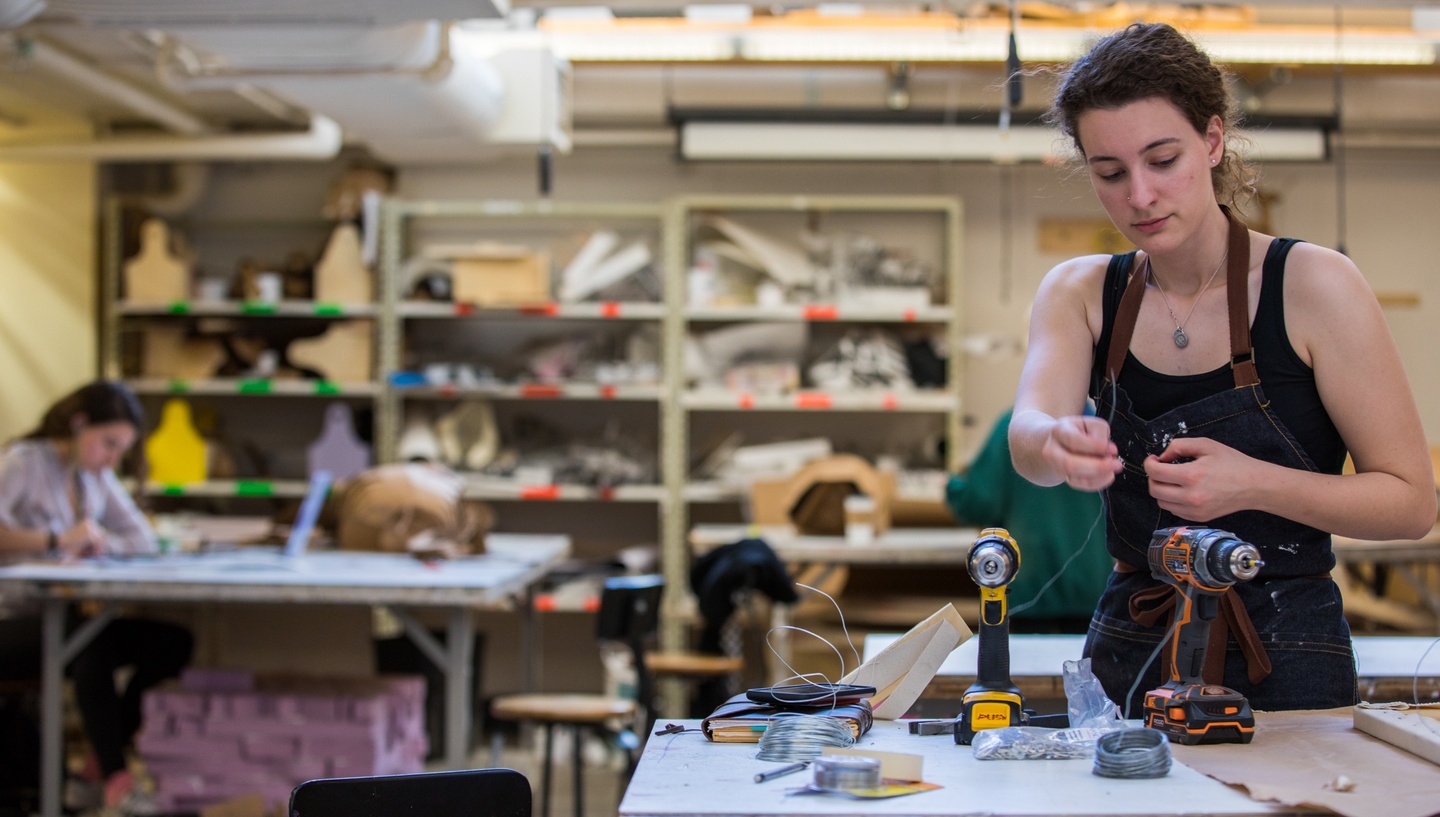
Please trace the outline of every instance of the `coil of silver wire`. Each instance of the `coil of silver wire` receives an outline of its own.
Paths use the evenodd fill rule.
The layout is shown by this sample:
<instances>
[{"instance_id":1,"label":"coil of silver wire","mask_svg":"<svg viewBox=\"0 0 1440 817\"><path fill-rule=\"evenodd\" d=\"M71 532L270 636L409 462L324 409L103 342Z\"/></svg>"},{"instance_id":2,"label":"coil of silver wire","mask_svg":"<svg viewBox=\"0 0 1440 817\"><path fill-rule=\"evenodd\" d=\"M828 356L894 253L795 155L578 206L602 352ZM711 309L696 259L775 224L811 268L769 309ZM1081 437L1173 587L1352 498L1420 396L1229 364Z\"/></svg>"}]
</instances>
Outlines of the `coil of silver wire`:
<instances>
[{"instance_id":1,"label":"coil of silver wire","mask_svg":"<svg viewBox=\"0 0 1440 817\"><path fill-rule=\"evenodd\" d=\"M757 759L768 761L791 762L810 760L819 757L823 749L829 747L848 747L854 744L855 740L852 730L843 719L811 715L798 714L774 717L760 738Z\"/></svg>"},{"instance_id":2,"label":"coil of silver wire","mask_svg":"<svg viewBox=\"0 0 1440 817\"><path fill-rule=\"evenodd\" d=\"M1100 776L1115 778L1151 778L1162 777L1168 774L1171 764L1169 741L1165 734L1153 729L1139 728L1115 731L1102 736L1097 740L1093 773Z\"/></svg>"},{"instance_id":3,"label":"coil of silver wire","mask_svg":"<svg viewBox=\"0 0 1440 817\"><path fill-rule=\"evenodd\" d=\"M826 792L876 788L880 782L880 761L872 757L829 755L816 758L811 764L813 778L811 788Z\"/></svg>"}]
</instances>

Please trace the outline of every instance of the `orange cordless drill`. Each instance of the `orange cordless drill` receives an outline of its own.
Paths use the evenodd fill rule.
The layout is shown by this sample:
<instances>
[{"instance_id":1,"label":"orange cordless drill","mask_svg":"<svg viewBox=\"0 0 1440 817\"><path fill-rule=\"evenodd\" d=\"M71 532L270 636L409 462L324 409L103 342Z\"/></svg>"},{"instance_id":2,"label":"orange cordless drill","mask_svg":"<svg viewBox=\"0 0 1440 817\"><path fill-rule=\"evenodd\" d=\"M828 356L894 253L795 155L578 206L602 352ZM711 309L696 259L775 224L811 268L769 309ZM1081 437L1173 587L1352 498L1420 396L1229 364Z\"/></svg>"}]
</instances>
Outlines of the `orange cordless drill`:
<instances>
[{"instance_id":1,"label":"orange cordless drill","mask_svg":"<svg viewBox=\"0 0 1440 817\"><path fill-rule=\"evenodd\" d=\"M1218 615L1221 596L1236 582L1252 580L1264 564L1256 547L1223 530L1197 527L1174 527L1155 531L1147 554L1153 577L1177 587L1176 627L1170 650L1170 681L1145 694L1143 718L1146 726L1166 733L1173 742L1188 745L1235 742L1250 743L1254 732L1254 716L1246 697L1224 686L1204 683L1202 673L1210 627Z\"/></svg>"}]
</instances>

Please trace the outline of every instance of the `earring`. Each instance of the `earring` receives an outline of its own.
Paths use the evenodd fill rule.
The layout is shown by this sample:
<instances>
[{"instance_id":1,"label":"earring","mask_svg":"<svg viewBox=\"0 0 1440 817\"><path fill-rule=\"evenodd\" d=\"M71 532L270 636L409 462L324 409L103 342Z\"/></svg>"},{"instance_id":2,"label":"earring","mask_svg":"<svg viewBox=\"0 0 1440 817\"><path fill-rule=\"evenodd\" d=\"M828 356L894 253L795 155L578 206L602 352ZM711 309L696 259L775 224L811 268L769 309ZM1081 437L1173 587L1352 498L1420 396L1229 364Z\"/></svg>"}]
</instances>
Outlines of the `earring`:
<instances>
[{"instance_id":1,"label":"earring","mask_svg":"<svg viewBox=\"0 0 1440 817\"><path fill-rule=\"evenodd\" d=\"M1212 158L1211 164L1215 166L1218 162L1218 158Z\"/></svg>"}]
</instances>

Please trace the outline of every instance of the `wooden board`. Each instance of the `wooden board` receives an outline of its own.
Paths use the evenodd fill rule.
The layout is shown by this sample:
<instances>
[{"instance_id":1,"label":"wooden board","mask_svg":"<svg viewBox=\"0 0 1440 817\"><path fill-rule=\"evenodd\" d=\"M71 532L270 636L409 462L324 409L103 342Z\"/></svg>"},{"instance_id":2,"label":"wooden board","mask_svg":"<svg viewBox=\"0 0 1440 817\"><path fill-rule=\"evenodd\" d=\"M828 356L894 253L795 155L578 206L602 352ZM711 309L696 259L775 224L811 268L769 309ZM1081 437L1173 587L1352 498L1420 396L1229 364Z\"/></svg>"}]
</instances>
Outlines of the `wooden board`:
<instances>
[{"instance_id":1,"label":"wooden board","mask_svg":"<svg viewBox=\"0 0 1440 817\"><path fill-rule=\"evenodd\" d=\"M373 367L373 352L372 333L369 322L356 320L333 324L324 334L314 338L302 338L292 341L287 348L287 358L294 365L317 370L329 381L340 383L358 383L370 380Z\"/></svg>"},{"instance_id":2,"label":"wooden board","mask_svg":"<svg viewBox=\"0 0 1440 817\"><path fill-rule=\"evenodd\" d=\"M1373 709L1358 706L1354 708L1353 720L1355 728L1440 766L1440 708L1414 708L1405 710Z\"/></svg>"},{"instance_id":3,"label":"wooden board","mask_svg":"<svg viewBox=\"0 0 1440 817\"><path fill-rule=\"evenodd\" d=\"M212 378L226 359L226 353L217 338L191 337L183 326L152 324L146 327L143 337L141 371L143 377L194 380Z\"/></svg>"},{"instance_id":4,"label":"wooden board","mask_svg":"<svg viewBox=\"0 0 1440 817\"><path fill-rule=\"evenodd\" d=\"M363 261L360 233L354 225L346 223L337 226L332 233L322 256L315 269L314 276L314 297L316 301L328 303L351 304L370 303L373 299L372 275Z\"/></svg>"},{"instance_id":5,"label":"wooden board","mask_svg":"<svg viewBox=\"0 0 1440 817\"><path fill-rule=\"evenodd\" d=\"M167 225L157 218L145 221L141 229L139 253L124 263L123 278L126 302L136 304L166 304L188 299L189 295L189 269L185 262L171 254L169 246L169 231Z\"/></svg>"}]
</instances>

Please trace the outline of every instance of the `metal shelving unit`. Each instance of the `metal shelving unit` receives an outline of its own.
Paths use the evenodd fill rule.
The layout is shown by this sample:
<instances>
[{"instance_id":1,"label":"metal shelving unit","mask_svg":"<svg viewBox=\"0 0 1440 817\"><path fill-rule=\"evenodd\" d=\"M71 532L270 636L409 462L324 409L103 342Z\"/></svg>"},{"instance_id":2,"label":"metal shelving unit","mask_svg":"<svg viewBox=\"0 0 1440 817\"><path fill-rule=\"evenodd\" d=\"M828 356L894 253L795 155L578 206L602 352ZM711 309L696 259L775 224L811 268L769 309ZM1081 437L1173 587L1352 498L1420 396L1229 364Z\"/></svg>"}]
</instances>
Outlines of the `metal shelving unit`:
<instances>
[{"instance_id":1,"label":"metal shelving unit","mask_svg":"<svg viewBox=\"0 0 1440 817\"><path fill-rule=\"evenodd\" d=\"M243 433L258 414L286 414L286 425L304 427L303 417L312 414L318 433L324 402L337 399L354 406L377 411L384 391L373 370L368 380L353 382L325 380L248 377L206 377L136 376L125 370L126 343L142 339L147 328L217 319L264 331L268 328L302 325L326 326L349 321L371 321L379 332L382 304L343 304L309 300L253 301L183 299L164 304L133 304L122 299L123 268L126 262L123 207L118 199L108 199L103 209L104 236L100 290L100 364L103 377L122 379L147 402L172 397L208 397L222 414L228 414L233 428ZM302 472L280 476L215 479L188 485L147 484L142 490L147 496L216 499L294 499L304 496L308 484ZM316 220L295 223L272 220L212 222L180 220L171 225L173 229L204 234L221 233L225 248L245 247L250 236L263 243L281 235L304 234L319 243L335 224ZM217 259L206 255L207 244L195 243L201 262L217 263ZM378 338L372 339L372 353L379 351ZM291 406L304 412L292 418ZM218 264L230 260L221 252Z\"/></svg>"},{"instance_id":2,"label":"metal shelving unit","mask_svg":"<svg viewBox=\"0 0 1440 817\"><path fill-rule=\"evenodd\" d=\"M767 418L815 414L873 418L878 422L906 423L920 415L941 415L948 454L944 467L955 470L963 444L961 389L963 374L962 341L961 202L948 197L789 196L691 196L673 200L667 245L669 278L666 288L672 307L667 319L664 466L667 493L676 512L666 516L664 536L667 578L684 584L688 565L688 536L692 504L742 503L744 493L718 483L689 479L691 423L699 415L729 412L725 419L739 425ZM692 263L694 219L705 213L803 222L836 219L850 225L867 221L929 220L917 233L936 243L931 252L943 282L944 302L909 309L837 303L786 304L774 306L689 306L686 275ZM835 325L925 326L943 334L949 347L947 385L942 389L835 391L808 388L781 394L760 394L712 388L686 389L682 348L691 327L759 322L803 322L810 328ZM683 625L677 623L661 633L668 647L684 644Z\"/></svg>"},{"instance_id":3,"label":"metal shelving unit","mask_svg":"<svg viewBox=\"0 0 1440 817\"><path fill-rule=\"evenodd\" d=\"M381 250L379 271L382 288L380 368L387 378L377 422L377 439L384 462L393 460L406 406L474 398L501 404L548 404L563 412L587 414L607 411L605 405L656 405L657 418L664 391L663 383L505 382L470 384L437 384L393 377L405 368L403 357L407 329L423 325L466 326L501 322L532 329L576 329L587 325L628 327L649 322L660 326L670 310L665 302L626 301L542 302L502 306L406 300L403 292L402 269L417 243L415 234L427 228L444 235L465 231L514 243L545 240L546 233L573 228L603 226L639 229L664 245L666 209L658 204L601 202L582 203L499 201L419 201L389 198L380 207ZM519 480L464 473L465 497L490 501L538 503L553 502L634 506L653 503L659 517L667 495L662 484L603 487L571 484L529 484ZM669 257L657 246L654 263L662 265ZM663 437L657 427L656 442Z\"/></svg>"}]
</instances>

